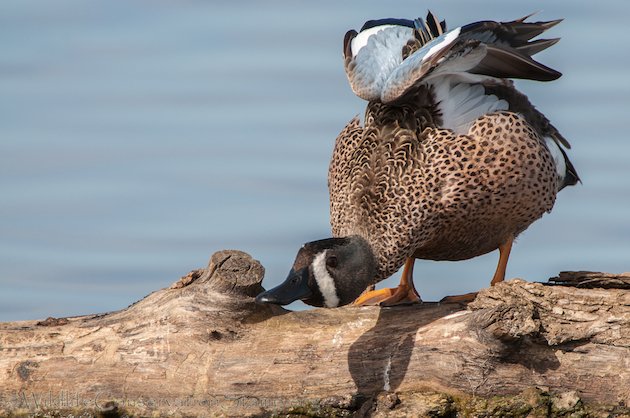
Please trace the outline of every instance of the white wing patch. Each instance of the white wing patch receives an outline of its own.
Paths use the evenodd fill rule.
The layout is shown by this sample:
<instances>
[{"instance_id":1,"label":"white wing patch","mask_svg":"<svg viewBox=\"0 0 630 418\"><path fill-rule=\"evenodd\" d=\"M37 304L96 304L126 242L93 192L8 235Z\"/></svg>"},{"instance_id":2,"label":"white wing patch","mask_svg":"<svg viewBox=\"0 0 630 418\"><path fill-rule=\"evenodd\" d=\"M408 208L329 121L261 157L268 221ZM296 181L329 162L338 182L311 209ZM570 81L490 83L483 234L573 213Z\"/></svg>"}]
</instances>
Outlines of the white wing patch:
<instances>
[{"instance_id":1,"label":"white wing patch","mask_svg":"<svg viewBox=\"0 0 630 418\"><path fill-rule=\"evenodd\" d=\"M378 33L379 32L388 28L395 28L399 26L395 25L380 25L365 30L359 33L351 42L351 48L352 56L355 57L362 48L367 45L369 37Z\"/></svg>"},{"instance_id":2,"label":"white wing patch","mask_svg":"<svg viewBox=\"0 0 630 418\"><path fill-rule=\"evenodd\" d=\"M462 27L459 27L446 33L441 35L432 42L437 42L439 38L443 37L443 39L438 43L430 48L426 54L424 55L422 60L423 62L427 60L433 55L438 52L445 47L449 45L459 36Z\"/></svg>"},{"instance_id":3,"label":"white wing patch","mask_svg":"<svg viewBox=\"0 0 630 418\"><path fill-rule=\"evenodd\" d=\"M402 48L413 36L413 29L408 27L393 25L381 25L364 31L357 35L351 42L351 51L353 55L352 70L347 71L352 90L360 97L367 101L380 99L383 86L393 70L397 68L402 62Z\"/></svg>"},{"instance_id":4,"label":"white wing patch","mask_svg":"<svg viewBox=\"0 0 630 418\"><path fill-rule=\"evenodd\" d=\"M457 41L461 28L457 28L434 39L412 54L386 74L387 78L381 85L382 89L378 93L383 103L389 103L399 98L409 89L421 79L426 83L431 79L455 75L459 77L487 78L487 76L480 77L466 72L478 65L486 55L485 45L463 51L457 56L450 56L445 60L443 56L433 64L434 56L453 45Z\"/></svg>"},{"instance_id":5,"label":"white wing patch","mask_svg":"<svg viewBox=\"0 0 630 418\"><path fill-rule=\"evenodd\" d=\"M324 305L329 308L335 307L339 306L339 299L336 292L336 286L334 280L329 273L326 266L326 254L327 250L324 250L315 257L312 263L312 269L316 282L324 300Z\"/></svg>"},{"instance_id":6,"label":"white wing patch","mask_svg":"<svg viewBox=\"0 0 630 418\"><path fill-rule=\"evenodd\" d=\"M465 82L459 82L457 76L446 76L433 79L430 83L434 88L436 102L441 113L442 117L442 122L441 127L453 130L456 134L467 134L470 127L476 119L486 114L502 110L507 110L510 106L505 100L501 99L494 95L485 93L485 89L482 85L476 84L469 84Z\"/></svg>"}]
</instances>

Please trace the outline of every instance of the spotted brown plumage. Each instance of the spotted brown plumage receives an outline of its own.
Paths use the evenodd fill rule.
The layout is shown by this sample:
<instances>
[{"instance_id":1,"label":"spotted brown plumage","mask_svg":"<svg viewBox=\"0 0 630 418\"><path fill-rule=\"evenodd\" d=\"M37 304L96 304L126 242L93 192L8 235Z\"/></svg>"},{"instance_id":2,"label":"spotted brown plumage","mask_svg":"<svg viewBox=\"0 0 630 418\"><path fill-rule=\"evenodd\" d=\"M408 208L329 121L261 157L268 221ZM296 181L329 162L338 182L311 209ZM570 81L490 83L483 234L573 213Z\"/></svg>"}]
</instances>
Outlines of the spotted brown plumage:
<instances>
[{"instance_id":1,"label":"spotted brown plumage","mask_svg":"<svg viewBox=\"0 0 630 418\"><path fill-rule=\"evenodd\" d=\"M319 306L335 306L350 303L369 285L385 279L405 265L399 288L371 291L357 300L359 304L412 302L420 300L412 281L413 260L417 258L435 260L465 260L499 249L500 259L491 283L502 281L513 240L545 213L552 210L557 194L562 188L578 183L579 178L566 153L569 143L549 121L508 78L524 78L546 81L559 77L560 73L534 60L532 55L555 44L557 39L531 40L560 21L526 23L525 18L510 22L476 22L447 32L445 24L429 14L426 20L385 19L367 22L360 32L349 31L344 40L345 68L353 91L368 101L363 123L357 118L352 119L337 137L328 173L333 240L318 241L301 249L289 279L281 286L260 296L259 302L286 303L288 282L301 285L298 298ZM275 297L278 288L282 294L282 301Z\"/></svg>"},{"instance_id":2,"label":"spotted brown plumage","mask_svg":"<svg viewBox=\"0 0 630 418\"><path fill-rule=\"evenodd\" d=\"M399 269L408 257L438 260L459 260L471 258L494 250L510 236L516 236L553 207L558 186L553 160L541 137L521 115L510 112L499 112L483 116L476 121L467 135L457 135L449 130L418 124L416 119L405 119L402 108L373 103L368 106L365 127L361 127L357 119L352 120L338 137L329 169L331 223L334 236L360 235L370 243L378 261L378 279L384 279Z\"/></svg>"}]
</instances>

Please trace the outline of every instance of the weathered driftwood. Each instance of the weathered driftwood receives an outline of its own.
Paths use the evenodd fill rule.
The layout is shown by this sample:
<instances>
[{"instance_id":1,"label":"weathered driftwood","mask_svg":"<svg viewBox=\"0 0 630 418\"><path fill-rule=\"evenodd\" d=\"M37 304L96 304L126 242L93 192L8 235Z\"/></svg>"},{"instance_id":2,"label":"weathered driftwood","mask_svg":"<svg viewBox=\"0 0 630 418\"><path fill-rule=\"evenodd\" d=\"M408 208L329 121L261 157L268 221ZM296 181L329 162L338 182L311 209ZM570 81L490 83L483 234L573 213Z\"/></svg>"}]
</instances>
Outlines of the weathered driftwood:
<instances>
[{"instance_id":1,"label":"weathered driftwood","mask_svg":"<svg viewBox=\"0 0 630 418\"><path fill-rule=\"evenodd\" d=\"M193 271L168 289L159 290L124 310L98 315L0 324L0 415L51 411L101 411L116 410L134 414L246 415L292 410L317 415L416 415L451 416L456 410L465 414L480 408L500 416L504 413L539 416L576 411L586 405L604 405L591 410L625 413L630 402L630 290L555 286L512 280L482 291L474 302L467 307L434 303L387 308L355 307L289 312L281 308L255 305L253 297L262 290L263 267L246 254L236 251L224 251L214 254L207 269ZM581 275L592 281L609 277L602 273L561 273L562 283Z\"/></svg>"},{"instance_id":2,"label":"weathered driftwood","mask_svg":"<svg viewBox=\"0 0 630 418\"><path fill-rule=\"evenodd\" d=\"M560 272L559 276L548 279L550 283L568 286L573 286L581 288L603 288L630 289L630 273L615 274L583 271L578 271L574 272Z\"/></svg>"}]
</instances>

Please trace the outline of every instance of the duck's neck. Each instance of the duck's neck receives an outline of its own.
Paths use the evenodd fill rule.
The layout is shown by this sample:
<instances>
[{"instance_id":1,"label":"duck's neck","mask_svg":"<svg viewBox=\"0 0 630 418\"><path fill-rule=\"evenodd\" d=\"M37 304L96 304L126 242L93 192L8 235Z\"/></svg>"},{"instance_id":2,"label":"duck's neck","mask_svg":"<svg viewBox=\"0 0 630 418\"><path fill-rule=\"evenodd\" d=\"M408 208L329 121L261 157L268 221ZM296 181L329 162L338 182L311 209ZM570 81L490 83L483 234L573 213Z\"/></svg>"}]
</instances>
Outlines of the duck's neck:
<instances>
[{"instance_id":1,"label":"duck's neck","mask_svg":"<svg viewBox=\"0 0 630 418\"><path fill-rule=\"evenodd\" d=\"M399 270L409 256L399 244L406 240L390 239L390 234L381 235L381 232L363 230L357 231L357 235L352 236L353 240L361 242L364 249L364 256L367 265L373 265L374 273L372 282L367 284L374 284L389 277Z\"/></svg>"},{"instance_id":2,"label":"duck's neck","mask_svg":"<svg viewBox=\"0 0 630 418\"><path fill-rule=\"evenodd\" d=\"M337 293L340 300L339 305L343 306L355 300L363 290L381 280L378 274L378 262L371 246L364 238L358 235L352 235L347 237L349 244L350 251L354 256L346 259L345 266L348 270L344 273L344 277L352 277L352 280L336 280Z\"/></svg>"}]
</instances>

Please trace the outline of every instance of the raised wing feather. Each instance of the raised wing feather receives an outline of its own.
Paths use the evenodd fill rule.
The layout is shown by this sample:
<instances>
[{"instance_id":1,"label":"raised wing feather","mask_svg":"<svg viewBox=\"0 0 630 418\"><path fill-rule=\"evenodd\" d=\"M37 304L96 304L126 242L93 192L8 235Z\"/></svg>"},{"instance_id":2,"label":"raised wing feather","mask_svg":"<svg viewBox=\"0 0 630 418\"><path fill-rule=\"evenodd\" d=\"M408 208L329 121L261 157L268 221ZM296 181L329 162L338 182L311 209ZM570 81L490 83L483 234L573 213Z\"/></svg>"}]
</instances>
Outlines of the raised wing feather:
<instances>
[{"instance_id":1,"label":"raised wing feather","mask_svg":"<svg viewBox=\"0 0 630 418\"><path fill-rule=\"evenodd\" d=\"M442 33L442 27L430 13L425 20L406 21L401 19L385 19L380 27L377 21L373 21L370 27L359 32L349 31L344 41L345 69L353 91L360 97L369 101L375 100L388 103L403 99L414 86L438 75L462 73L498 78L520 78L547 81L560 77L560 73L534 60L532 56L556 43L557 39L530 40L561 21L528 23L524 21L527 17L510 22L483 21L470 24ZM420 44L416 51L405 57L405 50L413 47L414 42Z\"/></svg>"},{"instance_id":2,"label":"raised wing feather","mask_svg":"<svg viewBox=\"0 0 630 418\"><path fill-rule=\"evenodd\" d=\"M392 71L399 67L403 61L401 52L403 47L413 38L413 28L397 25L384 25L365 30L359 35L354 31L347 32L344 47L347 58L345 67L350 84L356 95L367 101L379 100L384 86Z\"/></svg>"}]
</instances>

